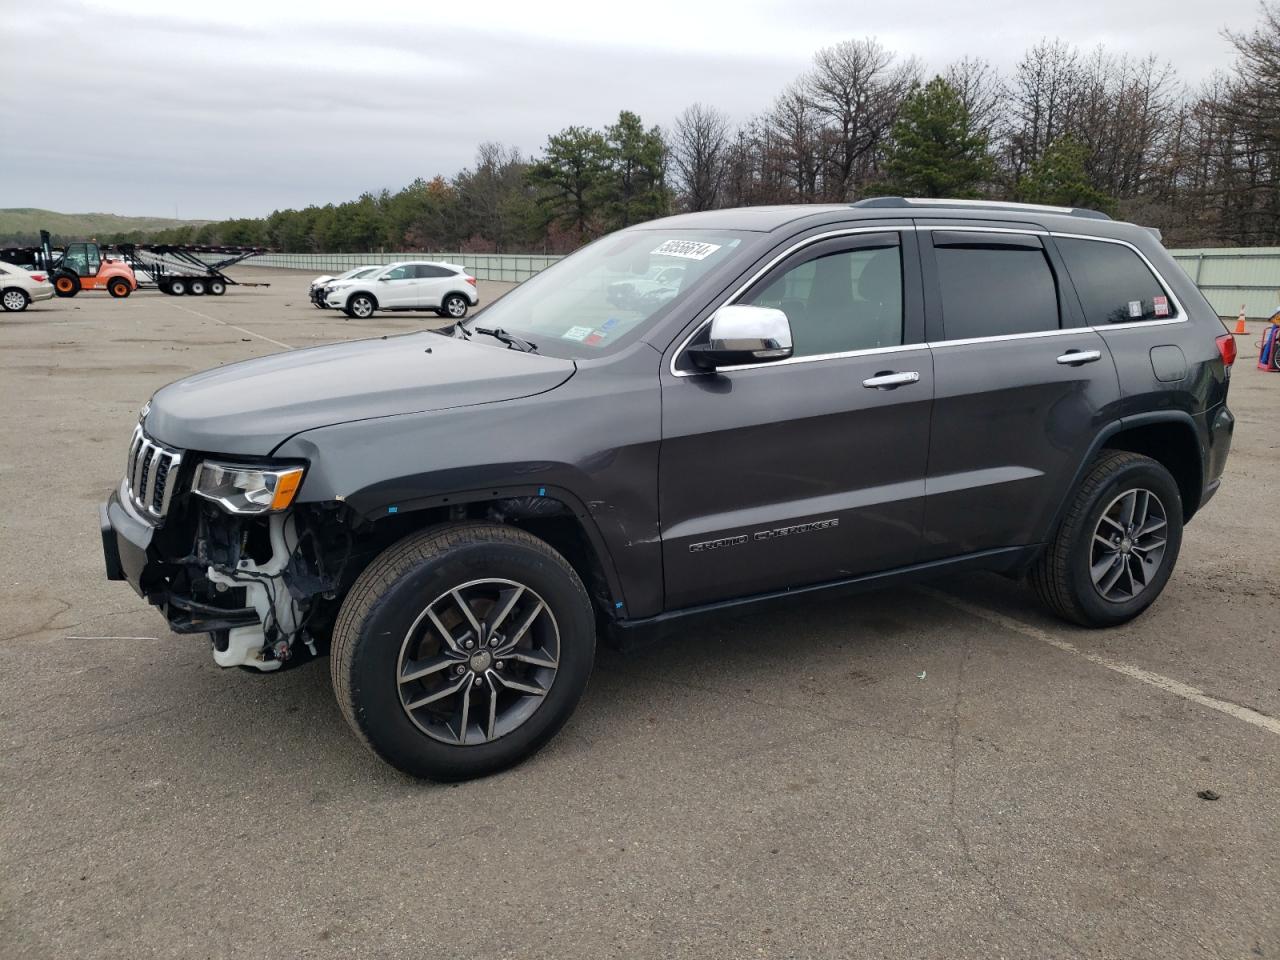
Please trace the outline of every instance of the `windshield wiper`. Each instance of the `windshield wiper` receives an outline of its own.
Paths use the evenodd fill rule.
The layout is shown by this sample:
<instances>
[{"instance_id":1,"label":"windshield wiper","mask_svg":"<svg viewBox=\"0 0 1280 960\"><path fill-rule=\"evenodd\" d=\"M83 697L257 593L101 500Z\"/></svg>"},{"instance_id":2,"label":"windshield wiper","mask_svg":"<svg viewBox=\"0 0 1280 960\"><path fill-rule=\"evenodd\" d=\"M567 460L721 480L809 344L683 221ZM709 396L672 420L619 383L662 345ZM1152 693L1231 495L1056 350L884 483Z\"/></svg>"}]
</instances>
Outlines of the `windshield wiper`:
<instances>
[{"instance_id":1,"label":"windshield wiper","mask_svg":"<svg viewBox=\"0 0 1280 960\"><path fill-rule=\"evenodd\" d=\"M475 327L474 332L492 337L507 345L509 349L517 349L523 352L537 353L537 346L532 342L509 333L501 328L493 328Z\"/></svg>"}]
</instances>

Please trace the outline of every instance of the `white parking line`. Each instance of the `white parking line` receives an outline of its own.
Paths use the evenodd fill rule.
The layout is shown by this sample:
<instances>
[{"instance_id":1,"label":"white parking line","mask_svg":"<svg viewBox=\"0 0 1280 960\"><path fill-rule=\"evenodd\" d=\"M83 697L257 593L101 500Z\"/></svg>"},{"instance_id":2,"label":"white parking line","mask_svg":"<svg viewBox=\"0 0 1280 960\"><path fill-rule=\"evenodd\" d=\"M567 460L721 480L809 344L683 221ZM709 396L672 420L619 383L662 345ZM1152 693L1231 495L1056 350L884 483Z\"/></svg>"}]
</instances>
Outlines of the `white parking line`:
<instances>
[{"instance_id":1,"label":"white parking line","mask_svg":"<svg viewBox=\"0 0 1280 960\"><path fill-rule=\"evenodd\" d=\"M1280 736L1280 720L1243 706L1209 696L1199 689L1156 673L1093 653L1083 651L1074 645L1032 625L927 587L917 587L920 592L969 614L1076 656L1132 679L1155 687L1165 692L1235 718Z\"/></svg>"},{"instance_id":2,"label":"white parking line","mask_svg":"<svg viewBox=\"0 0 1280 960\"><path fill-rule=\"evenodd\" d=\"M295 349L292 345L285 343L217 318L209 316L182 306L178 304L173 304L177 309L213 322L226 326L253 337L257 338L286 349Z\"/></svg>"}]
</instances>

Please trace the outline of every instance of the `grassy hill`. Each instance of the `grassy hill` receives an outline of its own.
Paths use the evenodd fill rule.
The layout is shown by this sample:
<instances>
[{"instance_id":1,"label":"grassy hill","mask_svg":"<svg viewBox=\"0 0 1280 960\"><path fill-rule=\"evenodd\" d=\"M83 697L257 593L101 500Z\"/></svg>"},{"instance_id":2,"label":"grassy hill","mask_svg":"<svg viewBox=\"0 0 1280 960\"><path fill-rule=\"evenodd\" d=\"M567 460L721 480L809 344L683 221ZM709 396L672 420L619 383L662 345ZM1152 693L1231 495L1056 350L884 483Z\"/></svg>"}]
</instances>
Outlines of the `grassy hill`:
<instances>
[{"instance_id":1,"label":"grassy hill","mask_svg":"<svg viewBox=\"0 0 1280 960\"><path fill-rule=\"evenodd\" d=\"M135 233L153 233L161 230L191 225L200 226L211 221L147 217L131 217L102 213L67 214L35 208L0 208L0 245L25 245L38 243L40 229L48 229L56 242L84 239L104 238L110 236Z\"/></svg>"}]
</instances>

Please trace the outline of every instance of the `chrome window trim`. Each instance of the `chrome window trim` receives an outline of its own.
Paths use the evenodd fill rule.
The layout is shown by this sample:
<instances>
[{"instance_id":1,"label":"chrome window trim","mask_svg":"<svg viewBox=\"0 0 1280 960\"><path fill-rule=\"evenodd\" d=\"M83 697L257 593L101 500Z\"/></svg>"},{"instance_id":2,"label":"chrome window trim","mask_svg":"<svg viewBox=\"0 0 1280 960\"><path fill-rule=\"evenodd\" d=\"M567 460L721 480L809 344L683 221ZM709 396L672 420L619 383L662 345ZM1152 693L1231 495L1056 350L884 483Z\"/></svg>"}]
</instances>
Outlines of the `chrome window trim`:
<instances>
[{"instance_id":1,"label":"chrome window trim","mask_svg":"<svg viewBox=\"0 0 1280 960\"><path fill-rule=\"evenodd\" d=\"M935 341L791 358L779 361L728 366L717 369L717 373L760 369L922 349L936 350L943 347L1032 339L1090 332L1101 334L1108 331L1145 328L1188 322L1185 309L1159 270L1137 246L1126 240L1082 234L1024 228L947 224L905 224L901 225L852 228L831 231L801 240L772 259L711 312L731 304L765 274L780 262L808 245L835 237L871 233L951 231L981 233L1014 234L1110 243L1126 247L1136 253L1151 272L1178 313L1169 318L1077 327L975 338ZM679 371L676 362L690 343L710 321L709 315L681 343L673 353L669 365L670 374L680 378L705 375L706 371Z\"/></svg>"},{"instance_id":2,"label":"chrome window trim","mask_svg":"<svg viewBox=\"0 0 1280 960\"><path fill-rule=\"evenodd\" d=\"M672 354L668 365L671 375L680 378L705 375L706 371L681 371L676 368L676 363L694 338L710 323L711 317L718 309L732 304L755 283L778 264L796 252L821 241L844 236L854 236L862 234L915 232L913 223L883 226L846 228L826 232L802 239L775 256L712 310L710 314L691 331ZM717 373L737 370L779 366L843 358L883 352L889 352L926 347L924 343L911 344L801 357L792 357L785 360L759 363L728 366L717 369Z\"/></svg>"}]
</instances>

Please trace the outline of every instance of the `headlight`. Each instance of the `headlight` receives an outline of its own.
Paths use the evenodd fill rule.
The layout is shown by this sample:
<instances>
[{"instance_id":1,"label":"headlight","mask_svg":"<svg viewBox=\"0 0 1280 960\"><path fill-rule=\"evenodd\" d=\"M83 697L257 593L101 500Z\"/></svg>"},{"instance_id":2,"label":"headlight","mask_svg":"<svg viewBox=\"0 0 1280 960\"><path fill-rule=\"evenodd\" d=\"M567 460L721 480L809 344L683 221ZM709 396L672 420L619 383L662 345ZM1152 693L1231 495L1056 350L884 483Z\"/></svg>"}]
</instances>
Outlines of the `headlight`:
<instances>
[{"instance_id":1,"label":"headlight","mask_svg":"<svg viewBox=\"0 0 1280 960\"><path fill-rule=\"evenodd\" d=\"M280 468L204 461L199 465L192 486L193 493L217 503L233 514L256 514L284 510L291 504L303 478L305 467L284 467Z\"/></svg>"}]
</instances>

